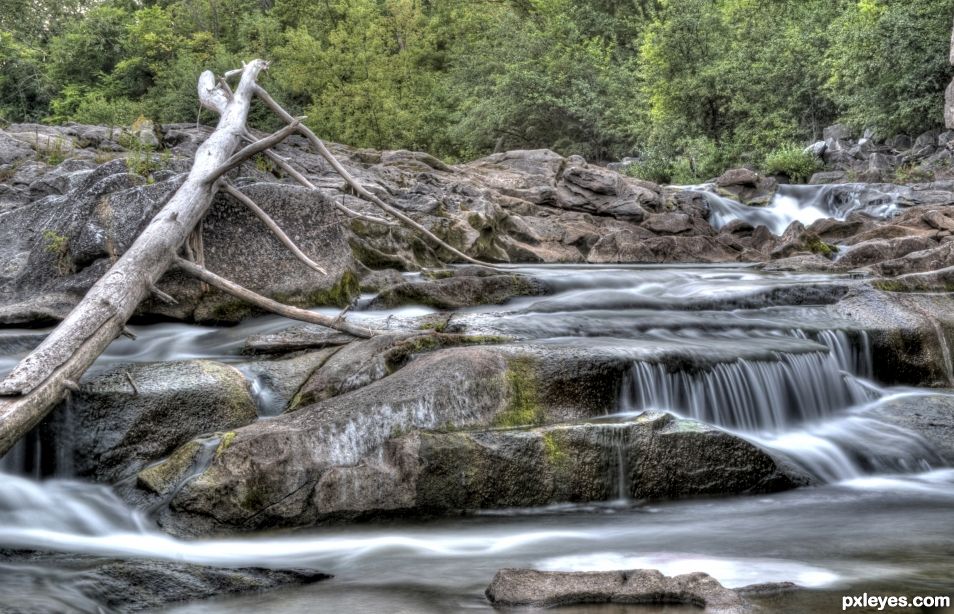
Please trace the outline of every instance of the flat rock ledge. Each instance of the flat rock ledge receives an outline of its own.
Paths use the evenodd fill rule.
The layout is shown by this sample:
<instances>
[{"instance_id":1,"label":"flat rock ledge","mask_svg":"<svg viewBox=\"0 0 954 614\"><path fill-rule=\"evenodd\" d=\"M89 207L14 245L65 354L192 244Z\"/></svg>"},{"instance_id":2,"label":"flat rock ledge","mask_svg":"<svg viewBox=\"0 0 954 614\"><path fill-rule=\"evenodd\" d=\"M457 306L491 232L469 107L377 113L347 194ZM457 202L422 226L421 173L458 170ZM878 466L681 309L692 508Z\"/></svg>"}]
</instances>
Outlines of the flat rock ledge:
<instances>
[{"instance_id":1,"label":"flat rock ledge","mask_svg":"<svg viewBox=\"0 0 954 614\"><path fill-rule=\"evenodd\" d=\"M542 571L530 569L500 569L485 592L487 597L494 606L509 607L533 607L542 608L580 604L612 603L617 604L686 604L704 608L705 613L734 614L753 611L748 602L735 591L722 586L717 580L705 573L699 572L669 577L656 570L636 570L593 572L574 572Z\"/></svg>"}]
</instances>

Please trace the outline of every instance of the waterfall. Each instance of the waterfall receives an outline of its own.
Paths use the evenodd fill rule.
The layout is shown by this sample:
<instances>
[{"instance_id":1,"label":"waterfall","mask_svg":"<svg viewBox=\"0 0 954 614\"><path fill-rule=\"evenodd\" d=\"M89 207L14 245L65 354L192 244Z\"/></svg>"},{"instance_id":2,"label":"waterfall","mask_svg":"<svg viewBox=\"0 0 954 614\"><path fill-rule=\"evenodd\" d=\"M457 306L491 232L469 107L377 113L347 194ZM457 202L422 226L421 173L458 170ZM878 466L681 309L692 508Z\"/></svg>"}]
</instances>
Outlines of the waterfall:
<instances>
[{"instance_id":1,"label":"waterfall","mask_svg":"<svg viewBox=\"0 0 954 614\"><path fill-rule=\"evenodd\" d=\"M920 393L901 393L884 397L872 385L863 385L857 378L871 376L873 372L870 340L864 331L829 330L810 332L795 329L790 333L797 338L813 340L827 347L829 353L790 354L780 353L776 361L738 361L718 364L707 371L672 371L664 365L640 362L634 364L623 388L620 405L625 412L652 408L668 410L731 430L762 447L785 457L822 482L839 482L877 473L915 473L941 466L945 463L924 439L912 432L865 415L867 411L888 400Z\"/></svg>"},{"instance_id":2,"label":"waterfall","mask_svg":"<svg viewBox=\"0 0 954 614\"><path fill-rule=\"evenodd\" d=\"M875 186L862 184L798 185L781 185L769 204L763 207L749 206L715 193L711 184L691 187L704 197L710 209L710 223L717 229L739 219L753 226L765 226L776 235L781 235L792 222L797 221L807 226L820 219L831 218L845 220L851 213L860 212L874 218L887 219L898 212L898 198L904 189L891 186Z\"/></svg>"},{"instance_id":3,"label":"waterfall","mask_svg":"<svg viewBox=\"0 0 954 614\"><path fill-rule=\"evenodd\" d=\"M870 394L852 378L842 373L842 365L829 353L814 352L803 354L779 354L777 361L752 361L740 359L730 363L719 363L706 371L671 370L664 364L636 362L631 370L623 393L622 408L626 411L654 408L672 410L695 419L720 426L754 432L763 431L777 431L805 421L821 419L836 411L867 401Z\"/></svg>"}]
</instances>

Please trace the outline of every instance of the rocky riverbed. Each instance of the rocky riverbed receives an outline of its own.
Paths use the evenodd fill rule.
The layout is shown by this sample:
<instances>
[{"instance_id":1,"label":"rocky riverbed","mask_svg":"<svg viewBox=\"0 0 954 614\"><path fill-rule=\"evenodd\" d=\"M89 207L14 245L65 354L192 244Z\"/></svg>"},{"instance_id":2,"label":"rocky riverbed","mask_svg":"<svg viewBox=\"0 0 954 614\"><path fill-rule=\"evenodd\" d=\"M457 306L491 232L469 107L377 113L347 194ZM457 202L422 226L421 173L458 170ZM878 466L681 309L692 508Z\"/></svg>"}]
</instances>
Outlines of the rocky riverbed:
<instances>
[{"instance_id":1,"label":"rocky riverbed","mask_svg":"<svg viewBox=\"0 0 954 614\"><path fill-rule=\"evenodd\" d=\"M679 549L643 551L635 537L614 549L612 534L590 533L594 549L571 547L577 562L551 566L555 571L635 570L632 561L696 561L697 568L661 569L667 575L705 571L730 588L787 581L823 593L776 598L791 605L882 580L861 571L865 565L896 566L881 584L893 590L933 587L928 567L901 565L919 546L900 534L858 555L865 564L810 554L791 544L836 535L836 524L792 526L786 546L750 540L741 527L723 527L737 548L696 520L708 509L742 508L765 525L799 520L780 511L761 516L749 508L760 501L831 509L834 518L862 514L866 496L901 507L912 524L950 509L954 429L953 303L949 293L954 260L954 183L787 185L740 168L699 187L658 186L545 150L509 152L451 167L425 154L333 148L369 190L386 198L459 250L501 265L500 270L444 265L445 256L407 230L346 218L333 203L373 214L321 160L293 138L278 150L321 188L315 192L291 185L264 163L247 163L233 177L329 274L324 277L291 258L258 220L221 194L201 228L206 266L262 294L332 315L350 305L349 318L381 332L367 341L260 313L174 272L158 284L177 302L146 301L126 337L114 342L66 402L0 462L1 470L49 483L5 476L0 491L2 566L42 587L40 605L79 594L93 606L129 610L222 593L337 578L280 594L311 591L351 609L369 608L401 582L390 575L385 589L355 578L368 570L364 553L384 547L393 563L427 568L442 557L477 561L472 573L456 572L451 586L420 578L415 596L402 595L417 612L463 601L475 606L497 567L525 566L561 556L560 543L604 522L635 523L653 510L672 510L699 533L678 533ZM4 181L0 199L0 374L36 344L133 239L179 182L203 129L163 125L157 137L167 149L145 154L103 127L12 125L0 136ZM511 519L526 514L556 527L534 537ZM777 573L737 572L775 558ZM202 573L139 557L207 566ZM588 556L619 562L619 567L578 564ZM71 502L50 516L35 511L58 500ZM166 589L191 573L198 582L175 592ZM295 548L278 530L306 531ZM63 161L52 158L40 135L66 153ZM905 487L928 500L907 506ZM873 495L866 488L880 479L891 485ZM463 523L435 536L417 532ZM868 540L887 526L872 521ZM457 529L474 542L457 544Z\"/></svg>"}]
</instances>

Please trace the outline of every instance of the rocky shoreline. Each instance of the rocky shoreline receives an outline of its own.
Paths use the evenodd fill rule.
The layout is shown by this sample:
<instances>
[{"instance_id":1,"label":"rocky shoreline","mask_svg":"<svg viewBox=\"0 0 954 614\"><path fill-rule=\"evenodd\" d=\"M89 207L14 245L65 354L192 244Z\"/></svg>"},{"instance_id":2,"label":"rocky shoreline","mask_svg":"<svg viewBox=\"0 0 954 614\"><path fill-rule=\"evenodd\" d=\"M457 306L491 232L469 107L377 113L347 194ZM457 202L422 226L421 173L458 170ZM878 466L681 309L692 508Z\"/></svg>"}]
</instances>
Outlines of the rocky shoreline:
<instances>
[{"instance_id":1,"label":"rocky shoreline","mask_svg":"<svg viewBox=\"0 0 954 614\"><path fill-rule=\"evenodd\" d=\"M333 203L370 213L322 160L293 137L277 149L321 188L315 192L291 185L264 163L245 164L232 177L329 272L324 277L286 255L280 243L246 211L220 194L201 228L206 266L257 292L302 307L332 306L387 313L386 332L365 341L301 324L243 339L245 356L235 360L195 359L119 364L85 378L80 389L38 429L39 436L65 445L71 475L112 486L128 504L147 511L162 529L176 536L199 537L310 527L375 518L428 518L488 510L622 499L656 501L720 495L769 493L818 483L818 477L726 426L650 409L615 419L622 388L631 385L635 363L663 378L673 373L697 382L760 364L760 378L792 378L798 369L831 370L824 358L837 352L822 336L827 325L794 324L800 335L735 340L706 351L663 338L642 342L588 344L576 328L547 337L482 318L472 307L530 300L539 313L562 312L560 282L519 271L511 265L734 264L768 275L804 275L805 283L771 286L724 296L690 296L667 308L698 320L684 326L694 331L718 328L712 315L811 306L872 357L869 376L880 383L943 388L954 386L948 338L954 333L954 308L948 296L954 281L954 183L946 178L910 185L845 183L814 189L849 214L789 225L778 235L741 217L725 222L725 200L756 217L791 188L745 169L733 169L704 187L660 186L547 150L505 152L452 167L422 152L333 149L363 183L468 256L506 265L500 271L443 265L444 257L406 230L343 217ZM177 187L205 130L180 124L151 131L163 152L138 150L106 127L13 125L0 132L0 323L17 331L0 339L2 353L14 355L40 342L38 329L64 316ZM174 271L158 284L176 303L151 298L140 308L137 323L236 324L257 312ZM914 405L900 401L880 409L880 420L916 432L947 462L954 462L954 402L940 395ZM208 583L178 597L307 581L280 572L212 572ZM604 308L644 311L646 331L672 325L652 322L655 299L606 294ZM883 153L833 134L823 150L833 164L847 164L838 152L859 150L873 166ZM951 140L936 133L924 160L940 160ZM127 575L99 561L93 574ZM429 314L401 314L407 306L427 306ZM162 567L172 578L187 571Z\"/></svg>"}]
</instances>

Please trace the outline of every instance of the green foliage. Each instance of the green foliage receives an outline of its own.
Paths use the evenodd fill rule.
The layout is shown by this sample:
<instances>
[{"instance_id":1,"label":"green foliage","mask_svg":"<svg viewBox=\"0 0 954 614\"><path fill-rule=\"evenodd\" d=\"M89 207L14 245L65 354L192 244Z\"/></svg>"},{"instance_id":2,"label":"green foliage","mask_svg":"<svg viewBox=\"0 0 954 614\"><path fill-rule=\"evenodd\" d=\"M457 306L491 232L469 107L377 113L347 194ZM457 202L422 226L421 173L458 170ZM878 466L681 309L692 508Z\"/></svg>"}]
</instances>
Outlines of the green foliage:
<instances>
[{"instance_id":1,"label":"green foliage","mask_svg":"<svg viewBox=\"0 0 954 614\"><path fill-rule=\"evenodd\" d=\"M358 147L422 149L453 161L507 149L544 147L597 160L633 155L639 159L629 172L654 181L696 183L713 178L728 166L761 164L802 179L808 166L793 151L819 137L823 126L842 120L887 135L941 127L943 91L954 72L947 61L953 0L404 0L155 0L8 0L0 17L0 122L47 120L122 125L143 114L163 123L213 119L200 111L194 83L203 69L221 72L255 56L274 60L263 84L293 113L308 115L307 123L323 137ZM256 108L250 120L264 130L276 127L275 118Z\"/></svg>"},{"instance_id":2,"label":"green foliage","mask_svg":"<svg viewBox=\"0 0 954 614\"><path fill-rule=\"evenodd\" d=\"M943 125L943 93L954 72L948 61L951 30L950 16L954 11L954 0L860 0L849 5L830 26L832 43L826 54L828 73L826 90L843 110L843 119L856 127L874 126L884 135L904 132L915 135L922 131Z\"/></svg>"},{"instance_id":3,"label":"green foliage","mask_svg":"<svg viewBox=\"0 0 954 614\"><path fill-rule=\"evenodd\" d=\"M784 175L791 181L795 183L804 183L810 178L812 174L819 170L819 162L811 153L806 152L804 148L794 144L786 145L767 154L761 166L762 172L769 175Z\"/></svg>"}]
</instances>

